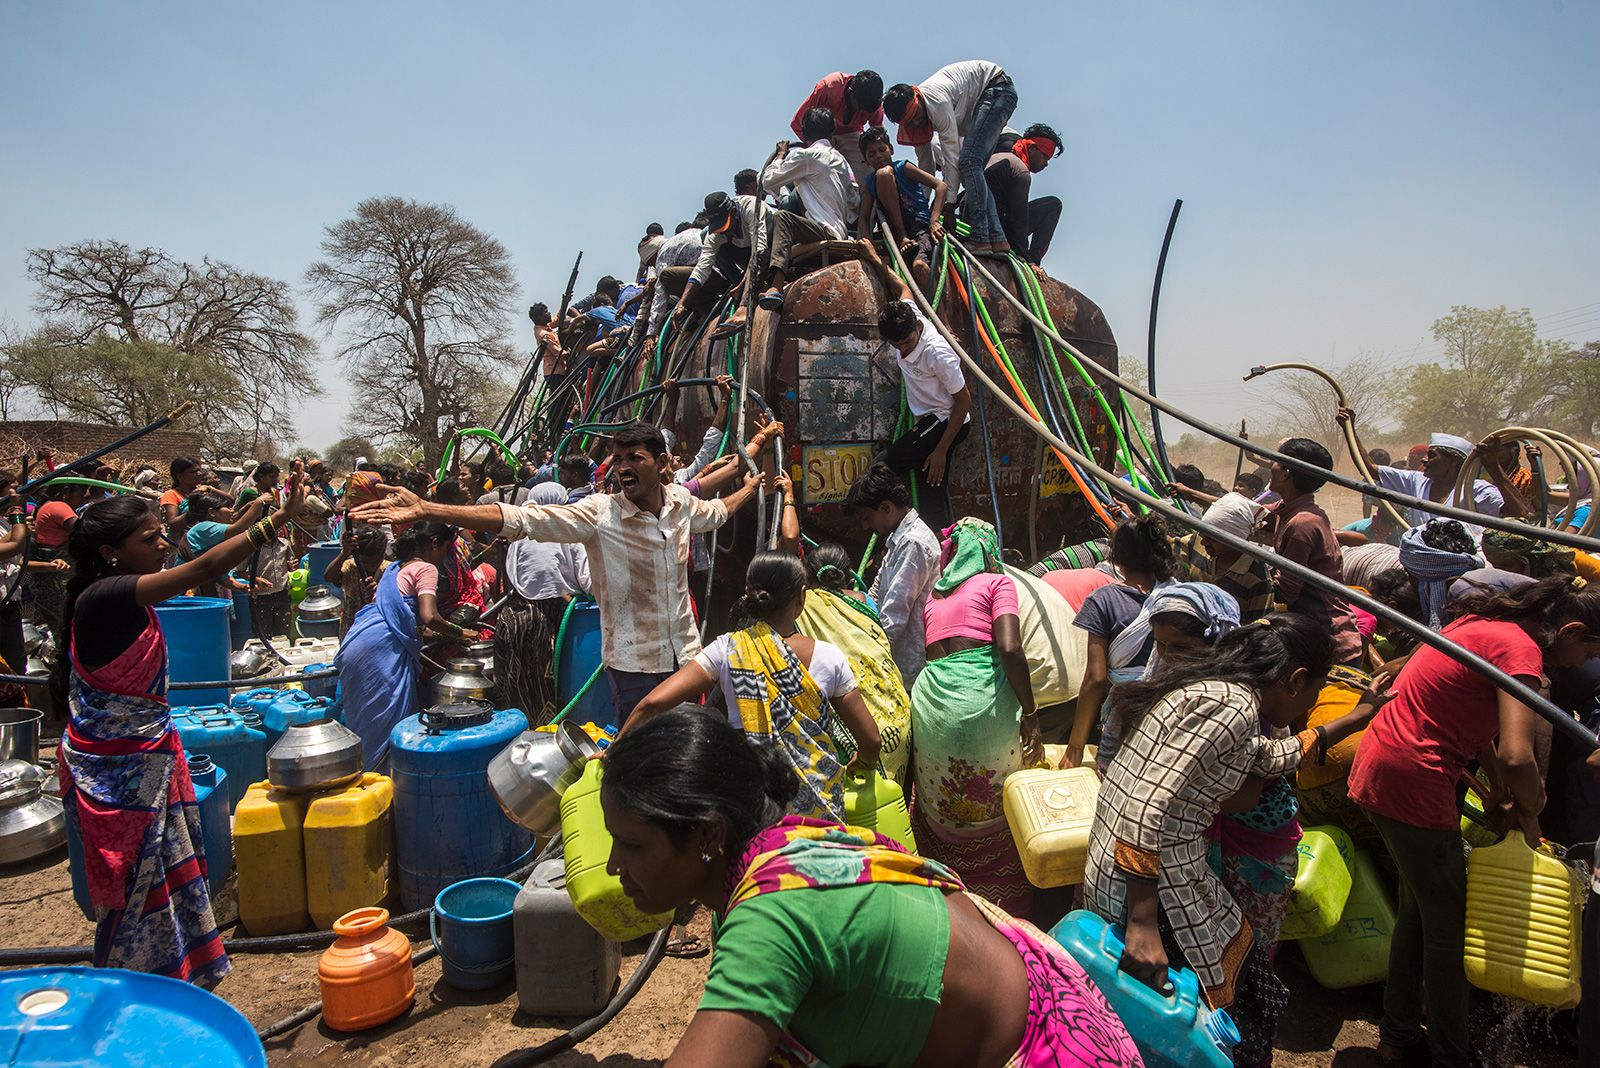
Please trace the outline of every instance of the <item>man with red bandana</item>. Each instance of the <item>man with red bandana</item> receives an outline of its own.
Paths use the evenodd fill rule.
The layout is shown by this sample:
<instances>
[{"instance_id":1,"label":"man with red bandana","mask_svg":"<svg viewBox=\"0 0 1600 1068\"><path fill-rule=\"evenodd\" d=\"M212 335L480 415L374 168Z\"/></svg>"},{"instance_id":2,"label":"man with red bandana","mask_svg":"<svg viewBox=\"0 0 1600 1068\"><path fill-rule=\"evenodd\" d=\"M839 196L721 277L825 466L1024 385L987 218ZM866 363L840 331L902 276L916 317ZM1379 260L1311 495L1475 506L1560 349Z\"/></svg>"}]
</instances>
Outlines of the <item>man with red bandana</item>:
<instances>
[{"instance_id":1,"label":"man with red bandana","mask_svg":"<svg viewBox=\"0 0 1600 1068\"><path fill-rule=\"evenodd\" d=\"M1037 269L1049 248L1062 211L1062 202L1058 197L1048 196L1030 200L1032 176L1045 168L1053 158L1061 154L1064 148L1059 134L1047 124L1033 124L1019 137L1002 135L985 167L985 177L998 212L1006 239L1014 251Z\"/></svg>"}]
</instances>

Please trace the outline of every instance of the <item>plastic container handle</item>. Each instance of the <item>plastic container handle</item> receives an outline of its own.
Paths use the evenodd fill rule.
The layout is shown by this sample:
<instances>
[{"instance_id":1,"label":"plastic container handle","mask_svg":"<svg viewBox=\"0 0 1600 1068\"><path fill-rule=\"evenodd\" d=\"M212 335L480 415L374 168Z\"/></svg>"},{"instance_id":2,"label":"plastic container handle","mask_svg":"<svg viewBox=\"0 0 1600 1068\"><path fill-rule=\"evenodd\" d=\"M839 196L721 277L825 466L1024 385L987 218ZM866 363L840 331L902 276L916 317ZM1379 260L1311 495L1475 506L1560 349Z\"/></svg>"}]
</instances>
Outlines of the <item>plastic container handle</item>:
<instances>
[{"instance_id":1,"label":"plastic container handle","mask_svg":"<svg viewBox=\"0 0 1600 1068\"><path fill-rule=\"evenodd\" d=\"M200 722L202 726L223 725L231 725L236 722L233 717L225 716L211 716L209 717L201 717Z\"/></svg>"},{"instance_id":2,"label":"plastic container handle","mask_svg":"<svg viewBox=\"0 0 1600 1068\"><path fill-rule=\"evenodd\" d=\"M502 961L483 965L470 966L459 963L446 952L441 941L437 925L438 909L431 909L429 913L430 938L433 946L442 961L458 971L469 974L486 974L502 970L515 964L515 956L509 957Z\"/></svg>"}]
</instances>

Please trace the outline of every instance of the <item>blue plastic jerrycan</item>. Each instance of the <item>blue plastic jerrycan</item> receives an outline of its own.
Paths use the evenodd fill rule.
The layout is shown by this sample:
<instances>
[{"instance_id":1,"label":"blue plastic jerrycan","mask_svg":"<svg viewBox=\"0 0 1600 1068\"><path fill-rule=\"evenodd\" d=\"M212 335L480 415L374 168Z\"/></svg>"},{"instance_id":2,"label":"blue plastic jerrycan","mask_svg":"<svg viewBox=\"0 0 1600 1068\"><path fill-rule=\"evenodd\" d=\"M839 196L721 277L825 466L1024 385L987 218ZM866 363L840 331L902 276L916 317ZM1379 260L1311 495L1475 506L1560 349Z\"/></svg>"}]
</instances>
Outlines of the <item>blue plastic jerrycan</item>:
<instances>
[{"instance_id":1,"label":"blue plastic jerrycan","mask_svg":"<svg viewBox=\"0 0 1600 1068\"><path fill-rule=\"evenodd\" d=\"M1093 911L1081 910L1068 914L1049 933L1081 965L1127 1028L1148 1068L1232 1068L1232 1050L1240 1038L1236 1025L1225 1011L1209 1009L1201 999L1197 976L1190 969L1168 968L1168 974L1174 993L1165 997L1118 968L1124 949L1122 928L1111 925Z\"/></svg>"},{"instance_id":2,"label":"blue plastic jerrycan","mask_svg":"<svg viewBox=\"0 0 1600 1068\"><path fill-rule=\"evenodd\" d=\"M252 712L232 710L222 706L196 707L188 717L174 717L173 724L179 735L186 754L207 754L214 764L227 772L227 788L230 812L236 806L250 783L265 780L267 741L260 716Z\"/></svg>"}]
</instances>

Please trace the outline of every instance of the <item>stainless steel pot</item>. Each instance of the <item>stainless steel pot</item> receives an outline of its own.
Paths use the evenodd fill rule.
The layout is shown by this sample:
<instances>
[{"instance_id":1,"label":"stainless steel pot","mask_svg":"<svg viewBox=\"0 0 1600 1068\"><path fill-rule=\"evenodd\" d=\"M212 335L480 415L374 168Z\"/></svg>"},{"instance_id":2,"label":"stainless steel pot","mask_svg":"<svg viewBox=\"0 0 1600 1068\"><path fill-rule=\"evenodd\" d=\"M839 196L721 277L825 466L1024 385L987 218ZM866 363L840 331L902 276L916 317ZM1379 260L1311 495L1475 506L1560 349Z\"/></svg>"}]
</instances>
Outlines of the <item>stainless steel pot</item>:
<instances>
[{"instance_id":1,"label":"stainless steel pot","mask_svg":"<svg viewBox=\"0 0 1600 1068\"><path fill-rule=\"evenodd\" d=\"M0 760L20 760L33 764L37 762L43 711L29 708L0 708Z\"/></svg>"},{"instance_id":2,"label":"stainless steel pot","mask_svg":"<svg viewBox=\"0 0 1600 1068\"><path fill-rule=\"evenodd\" d=\"M27 655L32 656L38 655L44 644L48 641L50 636L48 630L41 625L30 622L24 624L22 629L24 649Z\"/></svg>"},{"instance_id":3,"label":"stainless steel pot","mask_svg":"<svg viewBox=\"0 0 1600 1068\"><path fill-rule=\"evenodd\" d=\"M314 621L339 620L341 613L342 602L327 585L318 585L310 588L298 607L298 613L301 618Z\"/></svg>"},{"instance_id":4,"label":"stainless steel pot","mask_svg":"<svg viewBox=\"0 0 1600 1068\"><path fill-rule=\"evenodd\" d=\"M58 848L66 842L66 824L62 800L44 793L45 774L41 768L22 760L0 760L0 864L11 864L35 858Z\"/></svg>"},{"instance_id":5,"label":"stainless steel pot","mask_svg":"<svg viewBox=\"0 0 1600 1068\"><path fill-rule=\"evenodd\" d=\"M309 792L346 785L359 779L364 766L361 739L355 732L332 720L323 719L290 726L267 753L267 778L272 785L289 792Z\"/></svg>"},{"instance_id":6,"label":"stainless steel pot","mask_svg":"<svg viewBox=\"0 0 1600 1068\"><path fill-rule=\"evenodd\" d=\"M244 679L257 677L267 674L272 661L269 654L260 645L252 645L233 653L230 657L230 674L233 679Z\"/></svg>"},{"instance_id":7,"label":"stainless steel pot","mask_svg":"<svg viewBox=\"0 0 1600 1068\"><path fill-rule=\"evenodd\" d=\"M542 837L553 835L560 825L560 800L566 789L577 781L587 760L599 755L599 748L584 731L569 723L561 723L554 732L525 731L490 761L487 774L490 786L501 808L512 821Z\"/></svg>"},{"instance_id":8,"label":"stainless steel pot","mask_svg":"<svg viewBox=\"0 0 1600 1068\"><path fill-rule=\"evenodd\" d=\"M446 704L487 700L493 683L481 661L458 656L448 661L446 671L435 680L438 704Z\"/></svg>"}]
</instances>

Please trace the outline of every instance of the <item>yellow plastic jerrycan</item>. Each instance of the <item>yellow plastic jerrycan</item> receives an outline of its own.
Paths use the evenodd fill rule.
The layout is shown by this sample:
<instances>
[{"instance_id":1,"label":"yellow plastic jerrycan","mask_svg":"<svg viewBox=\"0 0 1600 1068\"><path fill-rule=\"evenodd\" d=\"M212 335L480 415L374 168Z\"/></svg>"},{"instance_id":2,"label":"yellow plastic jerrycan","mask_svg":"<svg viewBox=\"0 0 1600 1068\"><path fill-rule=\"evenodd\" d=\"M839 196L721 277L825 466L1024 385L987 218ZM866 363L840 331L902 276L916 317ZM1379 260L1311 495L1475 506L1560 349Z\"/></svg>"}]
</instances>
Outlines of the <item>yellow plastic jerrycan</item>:
<instances>
[{"instance_id":1,"label":"yellow plastic jerrycan","mask_svg":"<svg viewBox=\"0 0 1600 1068\"><path fill-rule=\"evenodd\" d=\"M561 821L567 889L578 914L604 937L620 943L652 933L666 926L672 919L672 913L648 915L641 912L624 893L619 879L606 871L613 839L605 827L600 800L602 761L592 759L586 765L578 781L567 789L561 800Z\"/></svg>"},{"instance_id":2,"label":"yellow plastic jerrycan","mask_svg":"<svg viewBox=\"0 0 1600 1068\"><path fill-rule=\"evenodd\" d=\"M1520 830L1511 832L1501 843L1471 850L1468 857L1465 946L1465 969L1468 980L1481 989L1554 1008L1570 1008L1578 1004L1580 971L1580 885L1574 872L1549 852L1529 848Z\"/></svg>"},{"instance_id":3,"label":"yellow plastic jerrycan","mask_svg":"<svg viewBox=\"0 0 1600 1068\"><path fill-rule=\"evenodd\" d=\"M1338 924L1333 931L1320 937L1301 940L1299 945L1309 970L1318 983L1327 989L1342 989L1383 981L1388 974L1390 949L1396 917L1395 907L1371 853L1357 848L1352 870L1353 880L1349 896Z\"/></svg>"},{"instance_id":4,"label":"yellow plastic jerrycan","mask_svg":"<svg viewBox=\"0 0 1600 1068\"><path fill-rule=\"evenodd\" d=\"M234 814L234 842L240 921L251 936L276 935L304 931L310 926L306 889L303 829L309 797L279 791L266 781L249 785Z\"/></svg>"},{"instance_id":5,"label":"yellow plastic jerrycan","mask_svg":"<svg viewBox=\"0 0 1600 1068\"><path fill-rule=\"evenodd\" d=\"M1299 861L1297 874L1280 935L1281 940L1316 938L1329 934L1336 928L1345 908L1353 885L1352 866L1354 859L1354 847L1347 833L1338 827L1328 825L1305 829L1297 849Z\"/></svg>"},{"instance_id":6,"label":"yellow plastic jerrycan","mask_svg":"<svg viewBox=\"0 0 1600 1068\"><path fill-rule=\"evenodd\" d=\"M902 789L899 785L876 770L872 770L862 777L846 777L844 792L846 821L848 825L868 829L892 838L914 854L918 851Z\"/></svg>"},{"instance_id":7,"label":"yellow plastic jerrycan","mask_svg":"<svg viewBox=\"0 0 1600 1068\"><path fill-rule=\"evenodd\" d=\"M1012 773L1005 781L1003 797L1004 812L1030 883L1041 888L1078 884L1083 881L1090 832L1096 811L1099 779L1090 766L1067 769L1026 769Z\"/></svg>"},{"instance_id":8,"label":"yellow plastic jerrycan","mask_svg":"<svg viewBox=\"0 0 1600 1068\"><path fill-rule=\"evenodd\" d=\"M383 905L390 892L393 843L393 786L389 777L369 772L348 786L313 796L307 808L304 827L306 897L311 918L319 928L327 929L343 915L360 908Z\"/></svg>"}]
</instances>

